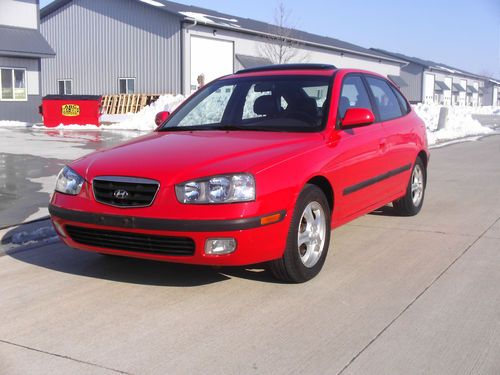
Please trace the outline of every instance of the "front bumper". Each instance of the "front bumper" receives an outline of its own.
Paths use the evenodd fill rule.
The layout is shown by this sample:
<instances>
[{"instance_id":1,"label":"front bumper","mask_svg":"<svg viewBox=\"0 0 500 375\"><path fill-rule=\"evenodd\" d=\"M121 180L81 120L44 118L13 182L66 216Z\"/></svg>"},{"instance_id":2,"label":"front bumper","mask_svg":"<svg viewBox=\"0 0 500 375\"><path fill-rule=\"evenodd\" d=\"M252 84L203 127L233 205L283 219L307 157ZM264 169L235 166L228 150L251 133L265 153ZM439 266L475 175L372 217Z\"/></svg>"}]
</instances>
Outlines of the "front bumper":
<instances>
[{"instance_id":1,"label":"front bumper","mask_svg":"<svg viewBox=\"0 0 500 375\"><path fill-rule=\"evenodd\" d=\"M228 220L177 220L103 214L65 209L51 204L49 210L51 217L60 236L68 246L83 250L140 258L179 263L228 266L233 265L246 265L258 263L280 258L285 248L290 219L284 210L266 215ZM117 246L92 246L75 241L64 228L67 226L101 230L108 230L125 234L129 233L156 236L180 237L189 238L194 241L194 254L178 256L146 251L133 251L121 249ZM225 255L211 255L205 254L205 244L208 238L235 238L237 245L235 251ZM264 219L273 216L278 219L272 223L267 223Z\"/></svg>"}]
</instances>

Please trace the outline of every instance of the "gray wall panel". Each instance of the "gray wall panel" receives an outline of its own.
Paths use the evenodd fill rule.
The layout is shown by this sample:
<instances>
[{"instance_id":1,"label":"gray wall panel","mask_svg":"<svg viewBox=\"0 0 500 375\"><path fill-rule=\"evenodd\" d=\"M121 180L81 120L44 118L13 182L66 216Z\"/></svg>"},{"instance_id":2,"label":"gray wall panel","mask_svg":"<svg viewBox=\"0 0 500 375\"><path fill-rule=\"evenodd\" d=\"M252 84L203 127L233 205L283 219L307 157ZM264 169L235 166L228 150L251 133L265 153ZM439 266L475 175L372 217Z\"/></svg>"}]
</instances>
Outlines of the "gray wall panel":
<instances>
[{"instance_id":1,"label":"gray wall panel","mask_svg":"<svg viewBox=\"0 0 500 375\"><path fill-rule=\"evenodd\" d=\"M73 94L111 94L118 93L118 77L136 78L136 93L177 93L181 92L180 23L179 18L159 11L154 7L131 0L108 0L104 1L86 0L75 0L41 20L41 32L55 51L56 58L42 60L42 91L43 95L57 93L57 79L73 79Z\"/></svg>"},{"instance_id":2,"label":"gray wall panel","mask_svg":"<svg viewBox=\"0 0 500 375\"><path fill-rule=\"evenodd\" d=\"M401 88L401 90L408 100L413 103L422 101L422 88L423 72L423 68L416 64L410 63L406 66L401 68L401 78L409 85Z\"/></svg>"},{"instance_id":3,"label":"gray wall panel","mask_svg":"<svg viewBox=\"0 0 500 375\"><path fill-rule=\"evenodd\" d=\"M41 95L28 95L28 101L0 101L0 120L5 120L31 122L41 122L41 118L38 112L38 107L41 103ZM24 68L27 72L39 72L39 58L25 58L3 57L0 56L0 67L15 68ZM39 74L36 80L30 80L29 77L25 77L28 87L28 93L30 90L30 85L39 85Z\"/></svg>"},{"instance_id":4,"label":"gray wall panel","mask_svg":"<svg viewBox=\"0 0 500 375\"><path fill-rule=\"evenodd\" d=\"M33 95L28 95L28 101L0 101L0 120L22 121L32 123L38 123L42 122L42 119L38 112L38 108L41 103L41 96Z\"/></svg>"}]
</instances>

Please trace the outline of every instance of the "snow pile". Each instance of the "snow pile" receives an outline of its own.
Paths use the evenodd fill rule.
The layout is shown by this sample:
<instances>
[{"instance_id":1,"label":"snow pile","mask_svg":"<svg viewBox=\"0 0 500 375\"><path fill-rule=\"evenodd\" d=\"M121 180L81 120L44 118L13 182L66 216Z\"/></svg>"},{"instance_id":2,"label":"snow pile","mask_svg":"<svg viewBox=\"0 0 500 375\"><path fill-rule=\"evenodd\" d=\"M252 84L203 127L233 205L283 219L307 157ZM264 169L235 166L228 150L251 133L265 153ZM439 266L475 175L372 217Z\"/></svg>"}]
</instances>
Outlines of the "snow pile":
<instances>
[{"instance_id":1,"label":"snow pile","mask_svg":"<svg viewBox=\"0 0 500 375\"><path fill-rule=\"evenodd\" d=\"M185 97L181 95L163 95L150 105L145 107L137 113L129 115L125 120L115 124L103 126L102 128L106 130L108 129L117 130L135 130L150 131L156 129L155 117L158 112L165 111L171 112L181 104Z\"/></svg>"},{"instance_id":2,"label":"snow pile","mask_svg":"<svg viewBox=\"0 0 500 375\"><path fill-rule=\"evenodd\" d=\"M15 121L6 120L2 120L1 122L0 120L0 127L29 127L32 125L30 124L25 122Z\"/></svg>"},{"instance_id":3,"label":"snow pile","mask_svg":"<svg viewBox=\"0 0 500 375\"><path fill-rule=\"evenodd\" d=\"M424 121L426 125L429 144L432 145L443 142L462 138L489 134L495 132L491 128L484 126L478 121L472 118L472 114L489 114L493 115L500 114L500 107L472 107L448 106L448 114L445 128L437 130L439 118L440 110L443 106L430 104L418 104L412 107L418 116Z\"/></svg>"}]
</instances>

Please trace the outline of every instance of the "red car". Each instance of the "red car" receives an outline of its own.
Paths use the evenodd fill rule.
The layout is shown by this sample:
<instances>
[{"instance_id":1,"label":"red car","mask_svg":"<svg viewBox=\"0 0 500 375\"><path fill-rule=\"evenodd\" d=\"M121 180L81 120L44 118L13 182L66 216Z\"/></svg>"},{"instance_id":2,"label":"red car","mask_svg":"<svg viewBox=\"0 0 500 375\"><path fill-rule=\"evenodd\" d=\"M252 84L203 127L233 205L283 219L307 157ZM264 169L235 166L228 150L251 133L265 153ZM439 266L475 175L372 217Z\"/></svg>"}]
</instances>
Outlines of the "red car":
<instances>
[{"instance_id":1,"label":"red car","mask_svg":"<svg viewBox=\"0 0 500 375\"><path fill-rule=\"evenodd\" d=\"M247 265L265 262L277 278L290 282L303 282L317 275L325 261L330 242L330 230L391 202L398 213L409 216L419 213L423 203L429 155L424 125L397 88L384 77L371 72L313 64L291 64L243 70L210 83L186 101L172 114L160 113L157 118L165 120L155 132L110 149L96 152L75 161L61 171L49 208L55 228L66 244L74 248L102 253L172 262L222 266Z\"/></svg>"}]
</instances>

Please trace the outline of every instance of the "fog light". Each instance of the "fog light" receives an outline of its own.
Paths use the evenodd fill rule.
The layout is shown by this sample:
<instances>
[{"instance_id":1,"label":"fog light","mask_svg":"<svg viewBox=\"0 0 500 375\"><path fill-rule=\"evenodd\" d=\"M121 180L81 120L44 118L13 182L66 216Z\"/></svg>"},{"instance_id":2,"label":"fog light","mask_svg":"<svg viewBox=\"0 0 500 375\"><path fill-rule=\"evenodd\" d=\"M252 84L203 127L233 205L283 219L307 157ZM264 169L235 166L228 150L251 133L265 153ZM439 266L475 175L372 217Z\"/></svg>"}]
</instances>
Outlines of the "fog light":
<instances>
[{"instance_id":1,"label":"fog light","mask_svg":"<svg viewBox=\"0 0 500 375\"><path fill-rule=\"evenodd\" d=\"M233 252L236 248L236 240L233 238L212 238L207 240L205 246L205 253L209 255L215 255L228 254Z\"/></svg>"}]
</instances>

